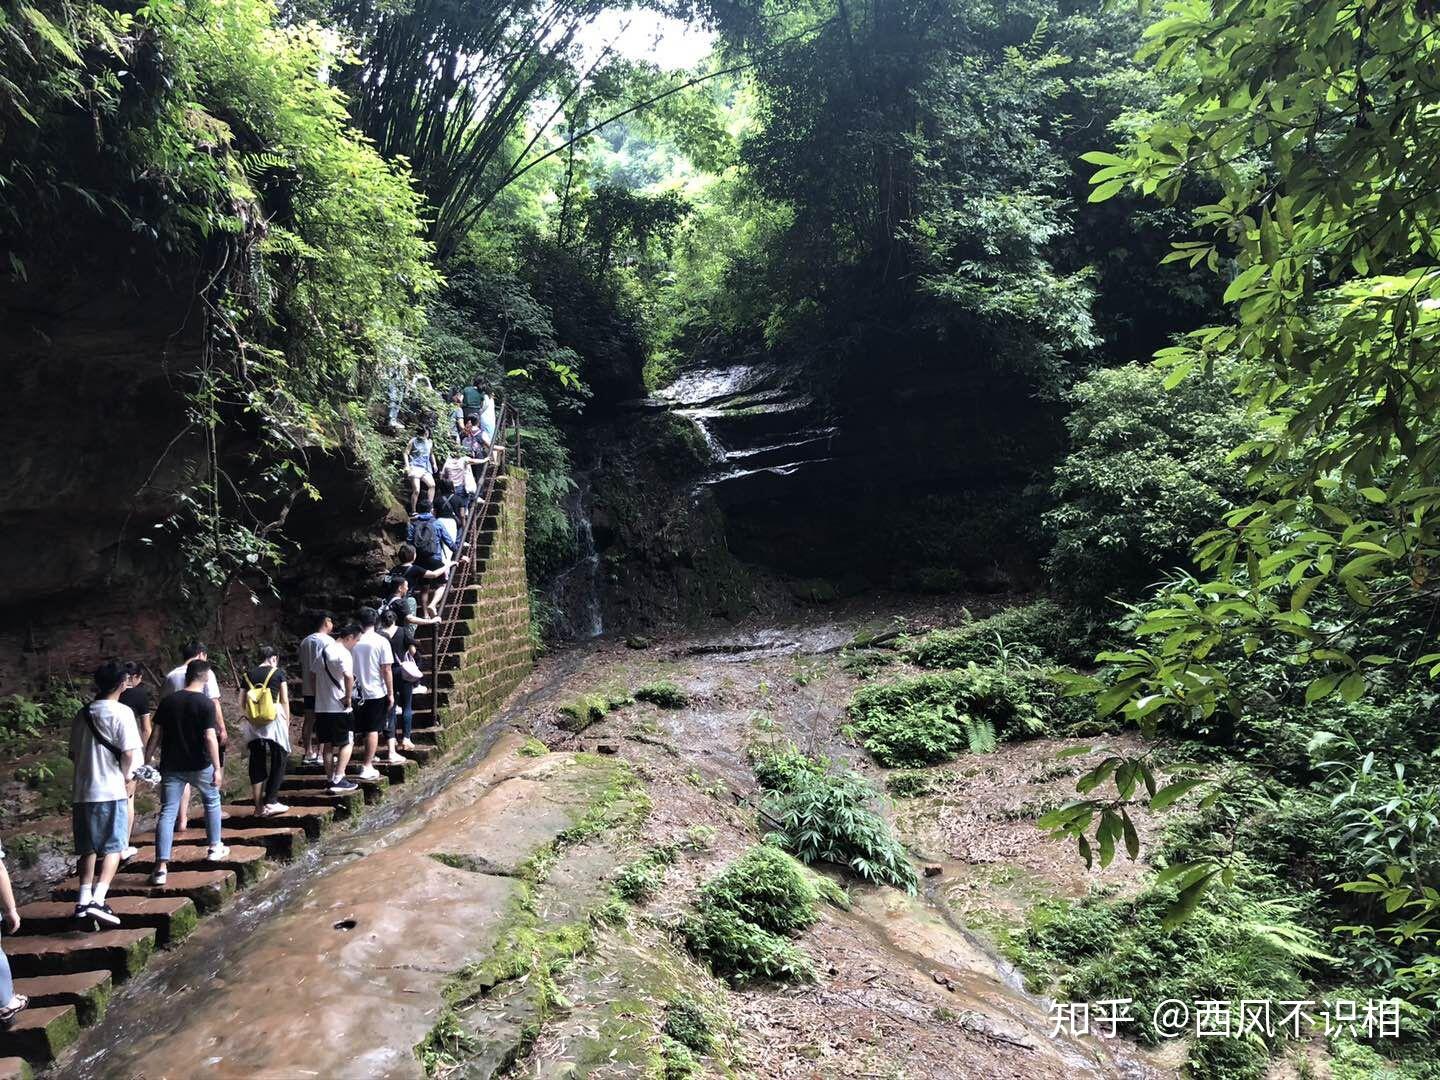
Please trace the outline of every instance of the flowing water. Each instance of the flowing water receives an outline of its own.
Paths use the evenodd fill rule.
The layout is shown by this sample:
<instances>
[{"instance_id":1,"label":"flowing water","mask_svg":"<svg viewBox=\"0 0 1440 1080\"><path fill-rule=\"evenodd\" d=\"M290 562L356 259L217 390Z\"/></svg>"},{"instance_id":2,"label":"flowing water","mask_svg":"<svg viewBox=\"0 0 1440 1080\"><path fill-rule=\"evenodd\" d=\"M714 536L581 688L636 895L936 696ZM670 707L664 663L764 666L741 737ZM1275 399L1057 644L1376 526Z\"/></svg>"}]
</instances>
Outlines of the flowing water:
<instances>
[{"instance_id":1,"label":"flowing water","mask_svg":"<svg viewBox=\"0 0 1440 1080\"><path fill-rule=\"evenodd\" d=\"M550 589L551 600L560 613L559 636L566 640L583 640L600 636L604 631L603 610L601 592L601 560L595 544L590 513L590 483L588 475L582 474L576 477L576 485L566 499L565 508L576 537L577 560L557 576Z\"/></svg>"},{"instance_id":2,"label":"flowing water","mask_svg":"<svg viewBox=\"0 0 1440 1080\"><path fill-rule=\"evenodd\" d=\"M812 397L786 384L777 370L763 363L694 368L683 373L655 395L677 414L694 421L711 450L716 467L703 483L718 488L759 475L789 476L805 467L830 460L831 442L836 428L823 420Z\"/></svg>"}]
</instances>

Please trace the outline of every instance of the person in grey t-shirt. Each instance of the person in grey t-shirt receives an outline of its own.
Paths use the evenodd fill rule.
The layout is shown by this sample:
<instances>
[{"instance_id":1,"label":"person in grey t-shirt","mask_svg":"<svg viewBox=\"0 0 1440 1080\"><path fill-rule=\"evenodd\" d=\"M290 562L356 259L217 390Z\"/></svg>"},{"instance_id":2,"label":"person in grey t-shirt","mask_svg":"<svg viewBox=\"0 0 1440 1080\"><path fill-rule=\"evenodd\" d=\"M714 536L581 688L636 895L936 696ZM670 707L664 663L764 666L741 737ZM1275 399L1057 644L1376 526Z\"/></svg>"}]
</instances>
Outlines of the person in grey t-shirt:
<instances>
[{"instance_id":1,"label":"person in grey t-shirt","mask_svg":"<svg viewBox=\"0 0 1440 1080\"><path fill-rule=\"evenodd\" d=\"M118 701L127 681L124 666L112 661L100 666L94 673L96 700L78 712L73 721L69 752L74 765L72 826L78 865L79 893L74 915L76 919L92 919L115 927L121 920L104 901L129 837L129 800L134 791L133 773L142 760L143 746L133 711Z\"/></svg>"}]
</instances>

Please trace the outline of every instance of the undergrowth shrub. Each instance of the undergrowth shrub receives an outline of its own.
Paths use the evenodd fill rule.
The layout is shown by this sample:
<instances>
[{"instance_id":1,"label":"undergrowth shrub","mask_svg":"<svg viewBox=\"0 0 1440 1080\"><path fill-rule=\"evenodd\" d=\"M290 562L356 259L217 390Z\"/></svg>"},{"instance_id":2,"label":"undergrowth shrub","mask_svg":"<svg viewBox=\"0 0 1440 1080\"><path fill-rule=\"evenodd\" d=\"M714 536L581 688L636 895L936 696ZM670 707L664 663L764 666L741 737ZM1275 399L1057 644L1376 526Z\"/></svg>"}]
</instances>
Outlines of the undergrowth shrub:
<instances>
[{"instance_id":1,"label":"undergrowth shrub","mask_svg":"<svg viewBox=\"0 0 1440 1080\"><path fill-rule=\"evenodd\" d=\"M870 805L876 792L859 775L848 773L805 774L790 792L776 794L767 805L781 827L773 834L784 847L805 863L828 862L845 866L865 880L915 891L916 875L889 823Z\"/></svg>"},{"instance_id":2,"label":"undergrowth shrub","mask_svg":"<svg viewBox=\"0 0 1440 1080\"><path fill-rule=\"evenodd\" d=\"M757 979L808 981L815 977L810 957L786 938L806 929L815 921L819 891L793 858L771 845L757 845L702 887L693 913L682 920L678 931L695 956L708 961L715 973L738 986Z\"/></svg>"},{"instance_id":3,"label":"undergrowth shrub","mask_svg":"<svg viewBox=\"0 0 1440 1080\"><path fill-rule=\"evenodd\" d=\"M903 849L886 819L872 807L876 792L864 779L852 772L830 773L828 759L809 757L789 743L750 749L758 783L766 790L765 810L780 825L771 836L804 863L828 862L847 867L865 880L913 890L917 881Z\"/></svg>"},{"instance_id":4,"label":"undergrowth shrub","mask_svg":"<svg viewBox=\"0 0 1440 1080\"><path fill-rule=\"evenodd\" d=\"M760 786L770 792L790 792L806 778L824 774L830 764L826 758L812 758L788 742L751 745L748 751L753 771Z\"/></svg>"},{"instance_id":5,"label":"undergrowth shrub","mask_svg":"<svg viewBox=\"0 0 1440 1080\"><path fill-rule=\"evenodd\" d=\"M707 904L701 904L694 913L682 920L679 931L687 946L695 956L708 962L715 974L738 987L757 980L812 982L816 974L811 960L799 947L782 937L746 921L733 912Z\"/></svg>"},{"instance_id":6,"label":"undergrowth shrub","mask_svg":"<svg viewBox=\"0 0 1440 1080\"><path fill-rule=\"evenodd\" d=\"M976 753L992 751L1000 739L1039 734L1045 730L1047 720L1058 699L1041 681L971 664L961 670L919 676L861 688L854 694L848 708L851 732L886 767L914 767L950 760L964 748Z\"/></svg>"},{"instance_id":7,"label":"undergrowth shrub","mask_svg":"<svg viewBox=\"0 0 1440 1080\"><path fill-rule=\"evenodd\" d=\"M675 709L686 707L689 703L689 695L672 681L665 680L647 683L635 690L633 696L635 700L654 704L662 708Z\"/></svg>"},{"instance_id":8,"label":"undergrowth shrub","mask_svg":"<svg viewBox=\"0 0 1440 1080\"><path fill-rule=\"evenodd\" d=\"M760 844L752 848L704 886L700 893L700 902L729 911L757 926L777 934L792 936L809 927L816 919L817 890L809 877L791 857L772 845Z\"/></svg>"},{"instance_id":9,"label":"undergrowth shrub","mask_svg":"<svg viewBox=\"0 0 1440 1080\"><path fill-rule=\"evenodd\" d=\"M922 771L894 773L886 778L886 789L890 794L898 798L911 798L923 796L932 792L935 787L933 777Z\"/></svg>"},{"instance_id":10,"label":"undergrowth shrub","mask_svg":"<svg viewBox=\"0 0 1440 1080\"><path fill-rule=\"evenodd\" d=\"M687 997L678 997L667 1002L662 1033L696 1053L708 1054L715 1045L714 1023L704 1009L692 999Z\"/></svg>"},{"instance_id":11,"label":"undergrowth shrub","mask_svg":"<svg viewBox=\"0 0 1440 1080\"><path fill-rule=\"evenodd\" d=\"M599 693L583 694L559 707L559 725L562 729L577 733L600 721L611 712L633 703L634 699L625 695Z\"/></svg>"},{"instance_id":12,"label":"undergrowth shrub","mask_svg":"<svg viewBox=\"0 0 1440 1080\"><path fill-rule=\"evenodd\" d=\"M1091 897L1077 903L1059 901L1038 906L1030 914L1030 925L1013 940L1010 951L1034 988L1041 989L1051 971L1059 969L1058 996L1079 1002L1131 997L1134 1021L1125 1028L1142 1043L1155 1046L1162 1038L1151 1022L1156 1005L1169 998L1182 1001L1301 1000L1311 997L1299 973L1313 952L1313 937L1289 920L1287 909L1237 890L1228 905L1202 905L1189 919L1168 930L1162 923L1177 894L1164 886L1123 902ZM1264 1044L1226 1038L1196 1039L1191 1050L1190 1075L1228 1080L1256 1080L1264 1075L1270 1053Z\"/></svg>"},{"instance_id":13,"label":"undergrowth shrub","mask_svg":"<svg viewBox=\"0 0 1440 1080\"><path fill-rule=\"evenodd\" d=\"M620 871L615 880L615 892L622 899L631 903L639 903L649 899L659 892L667 869L675 861L676 849L673 845L665 845L654 849L629 864Z\"/></svg>"},{"instance_id":14,"label":"undergrowth shrub","mask_svg":"<svg viewBox=\"0 0 1440 1080\"><path fill-rule=\"evenodd\" d=\"M972 663L983 664L1011 659L1024 663L1041 663L1060 652L1059 628L1064 626L1064 613L1050 600L1041 600L1034 603L1006 608L986 618L967 623L959 627L936 630L906 644L904 655L913 663L926 668L960 668Z\"/></svg>"}]
</instances>

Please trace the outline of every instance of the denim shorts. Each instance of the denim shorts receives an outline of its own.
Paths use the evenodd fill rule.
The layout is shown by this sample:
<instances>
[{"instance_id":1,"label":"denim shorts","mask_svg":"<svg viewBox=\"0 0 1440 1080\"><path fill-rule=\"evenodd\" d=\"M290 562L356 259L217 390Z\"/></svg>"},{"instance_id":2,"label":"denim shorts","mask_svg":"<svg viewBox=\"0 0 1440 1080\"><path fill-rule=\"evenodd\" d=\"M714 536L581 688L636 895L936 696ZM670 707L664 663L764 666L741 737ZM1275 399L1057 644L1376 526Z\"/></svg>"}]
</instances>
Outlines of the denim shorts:
<instances>
[{"instance_id":1,"label":"denim shorts","mask_svg":"<svg viewBox=\"0 0 1440 1080\"><path fill-rule=\"evenodd\" d=\"M75 803L72 808L72 824L76 855L96 854L103 855L122 852L126 845L129 824L128 801L123 799L111 801Z\"/></svg>"}]
</instances>

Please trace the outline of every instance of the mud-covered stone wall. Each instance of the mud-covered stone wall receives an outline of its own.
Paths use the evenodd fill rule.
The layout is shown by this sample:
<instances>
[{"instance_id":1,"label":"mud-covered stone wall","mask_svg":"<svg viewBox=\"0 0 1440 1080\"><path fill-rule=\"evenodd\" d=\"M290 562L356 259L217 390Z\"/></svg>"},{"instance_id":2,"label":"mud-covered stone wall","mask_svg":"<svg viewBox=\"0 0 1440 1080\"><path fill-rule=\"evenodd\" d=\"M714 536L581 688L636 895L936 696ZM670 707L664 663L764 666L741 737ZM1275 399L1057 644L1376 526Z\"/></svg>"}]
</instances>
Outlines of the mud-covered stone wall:
<instances>
[{"instance_id":1,"label":"mud-covered stone wall","mask_svg":"<svg viewBox=\"0 0 1440 1080\"><path fill-rule=\"evenodd\" d=\"M512 469L496 482L504 488L484 568L462 599L469 606L459 625L466 644L453 669L448 700L439 712L448 736L473 730L493 716L501 704L532 668L529 598L525 562L525 533L526 477L523 469Z\"/></svg>"}]
</instances>

